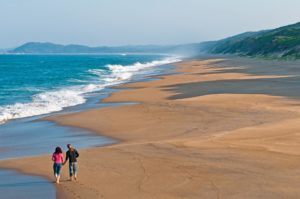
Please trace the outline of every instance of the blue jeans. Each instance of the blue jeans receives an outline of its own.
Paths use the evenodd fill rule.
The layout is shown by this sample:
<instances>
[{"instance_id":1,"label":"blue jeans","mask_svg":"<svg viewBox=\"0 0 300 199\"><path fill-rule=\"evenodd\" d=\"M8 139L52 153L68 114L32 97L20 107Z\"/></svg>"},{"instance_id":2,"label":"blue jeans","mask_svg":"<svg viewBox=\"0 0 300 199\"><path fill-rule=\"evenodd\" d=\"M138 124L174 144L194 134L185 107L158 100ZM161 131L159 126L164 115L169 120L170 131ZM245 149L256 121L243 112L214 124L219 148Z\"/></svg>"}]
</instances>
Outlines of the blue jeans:
<instances>
[{"instance_id":1,"label":"blue jeans","mask_svg":"<svg viewBox=\"0 0 300 199\"><path fill-rule=\"evenodd\" d=\"M77 174L77 162L69 162L69 172L71 178L72 176Z\"/></svg>"},{"instance_id":2,"label":"blue jeans","mask_svg":"<svg viewBox=\"0 0 300 199\"><path fill-rule=\"evenodd\" d=\"M60 163L54 163L53 166L54 175L57 176L61 175L60 174L61 168L62 168L62 164Z\"/></svg>"}]
</instances>

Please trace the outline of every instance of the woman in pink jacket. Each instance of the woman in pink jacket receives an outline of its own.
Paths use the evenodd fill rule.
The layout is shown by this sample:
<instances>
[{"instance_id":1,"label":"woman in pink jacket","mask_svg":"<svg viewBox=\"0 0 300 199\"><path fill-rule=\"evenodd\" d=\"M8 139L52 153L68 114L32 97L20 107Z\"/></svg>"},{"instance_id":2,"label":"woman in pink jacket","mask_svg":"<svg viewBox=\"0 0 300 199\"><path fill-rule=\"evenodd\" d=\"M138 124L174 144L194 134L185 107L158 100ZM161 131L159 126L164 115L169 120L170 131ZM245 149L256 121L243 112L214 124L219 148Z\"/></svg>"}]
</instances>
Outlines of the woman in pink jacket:
<instances>
[{"instance_id":1,"label":"woman in pink jacket","mask_svg":"<svg viewBox=\"0 0 300 199\"><path fill-rule=\"evenodd\" d=\"M62 150L60 147L56 147L55 151L52 156L52 159L54 163L53 166L54 175L56 179L56 183L59 183L60 177L60 173L62 165L62 164L64 161Z\"/></svg>"}]
</instances>

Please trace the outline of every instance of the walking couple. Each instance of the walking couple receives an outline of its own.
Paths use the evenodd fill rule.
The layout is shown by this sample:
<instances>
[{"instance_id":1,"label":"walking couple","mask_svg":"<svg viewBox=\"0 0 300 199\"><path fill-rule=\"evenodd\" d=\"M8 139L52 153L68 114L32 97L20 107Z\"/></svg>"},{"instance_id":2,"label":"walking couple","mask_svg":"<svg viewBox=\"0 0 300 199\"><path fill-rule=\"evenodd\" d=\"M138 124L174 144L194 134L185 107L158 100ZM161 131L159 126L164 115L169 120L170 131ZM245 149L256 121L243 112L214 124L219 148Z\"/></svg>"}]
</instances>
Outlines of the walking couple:
<instances>
[{"instance_id":1,"label":"walking couple","mask_svg":"<svg viewBox=\"0 0 300 199\"><path fill-rule=\"evenodd\" d=\"M56 147L55 151L52 156L52 161L54 162L53 167L54 175L56 180L56 184L60 182L60 175L62 166L66 164L67 161L69 161L69 169L70 181L72 181L74 176L75 182L77 179L77 158L79 157L79 153L78 152L71 144L67 144L68 151L66 153L66 157L64 161L64 159L62 150L60 147Z\"/></svg>"}]
</instances>

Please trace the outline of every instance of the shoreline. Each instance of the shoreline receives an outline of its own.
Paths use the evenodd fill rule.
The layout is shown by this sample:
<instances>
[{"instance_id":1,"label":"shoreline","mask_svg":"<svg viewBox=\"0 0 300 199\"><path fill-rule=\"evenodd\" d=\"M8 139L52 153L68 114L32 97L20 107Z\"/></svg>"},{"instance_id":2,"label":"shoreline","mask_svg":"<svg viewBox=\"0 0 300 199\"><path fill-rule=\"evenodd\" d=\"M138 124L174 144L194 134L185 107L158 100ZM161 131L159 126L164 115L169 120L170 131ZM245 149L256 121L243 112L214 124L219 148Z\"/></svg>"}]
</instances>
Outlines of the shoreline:
<instances>
[{"instance_id":1,"label":"shoreline","mask_svg":"<svg viewBox=\"0 0 300 199\"><path fill-rule=\"evenodd\" d=\"M19 101L17 94L10 93L9 89L1 91L4 96L11 96L11 98L6 98L1 101L1 108L0 123L4 124L8 122L24 118L37 118L62 112L72 111L76 111L78 107L91 108L97 107L86 107L87 102L98 94L105 93L111 86L125 83L141 79L148 74L156 74L161 72L158 66L176 62L180 59L176 56L166 56L155 54L142 56L134 55L130 56L116 55L99 56L87 55L81 57L80 55L64 56L63 57L39 55L38 57L30 57L29 55L21 56L20 61L24 62L24 65L29 64L28 62L33 62L33 66L32 72L38 71L40 60L42 59L49 64L51 64L58 67L52 70L48 71L50 76L55 71L63 71L67 74L61 74L62 78L59 81L49 82L49 85L39 89L39 85L35 85L35 78L30 80L31 83L27 82L28 86L23 90L28 92L22 93ZM60 70L59 65L65 63L64 70ZM80 68L76 70L72 70L74 66ZM44 78L36 73L37 78ZM117 60L119 64L112 64ZM3 64L10 65L9 61ZM13 56L10 60L17 59ZM9 87L4 81L4 86ZM12 90L18 90L18 88L12 88ZM63 79L70 76L70 79ZM28 60L28 56L33 59ZM73 60L74 64L69 64ZM88 65L83 68L82 65Z\"/></svg>"},{"instance_id":2,"label":"shoreline","mask_svg":"<svg viewBox=\"0 0 300 199\"><path fill-rule=\"evenodd\" d=\"M40 155L44 155L49 152L49 148L42 150L35 148L38 152L33 152L31 148L22 155L18 154L18 148L28 148L31 146L23 146L23 143L19 146L15 145L12 146L5 144L10 142L9 135L17 136L18 137L22 136L22 131L31 132L28 136L33 138L40 137L42 143L46 139L49 141L46 134L50 131L57 132L51 138L56 136L62 143L66 142L62 136L68 137L69 141L73 143L80 148L104 146L115 143L118 140L113 140L107 137L100 136L86 129L60 125L54 122L48 121L45 119L49 117L81 112L93 109L99 109L107 107L121 106L132 103L128 102L120 103L101 103L102 99L107 97L112 93L117 92L122 89L117 87L121 85L132 82L144 82L154 80L156 75L164 75L169 74L173 67L171 64L162 64L164 65L146 68L141 72L134 75L132 79L116 85L105 88L99 92L86 96L87 100L85 103L70 107L67 107L61 111L30 117L11 120L4 124L0 125L0 130L7 133L2 135L4 139L0 143L4 145L3 151L7 153L0 155L1 160L29 157ZM44 131L42 126L46 126L51 129L41 135L38 133ZM80 142L76 137L83 136L84 139ZM87 140L93 139L92 143L84 142L84 140ZM37 140L34 142L39 145ZM74 137L70 137L72 133ZM94 143L98 141L98 145ZM51 150L56 146L52 146ZM75 144L78 142L82 143Z\"/></svg>"},{"instance_id":3,"label":"shoreline","mask_svg":"<svg viewBox=\"0 0 300 199\"><path fill-rule=\"evenodd\" d=\"M2 170L1 169L0 174L1 179L7 179L5 180L1 180L0 185L0 191L1 197L6 198L38 198L39 195L44 195L46 199L55 198L56 193L55 188L55 187L48 183L48 180L39 176L30 176L21 174L16 171L10 170ZM29 191L32 186L36 188L34 191Z\"/></svg>"},{"instance_id":4,"label":"shoreline","mask_svg":"<svg viewBox=\"0 0 300 199\"><path fill-rule=\"evenodd\" d=\"M189 60L181 63L177 66L179 74L162 75L161 79L145 82L135 82L119 86L134 89L117 91L102 101L111 103L131 101L139 104L91 110L48 118L59 124L87 129L102 135L117 138L122 141L110 146L90 148L82 151L81 173L79 183L72 184L64 181L58 190L58 198L71 198L76 195L85 198L118 198L123 195L129 198L172 198L201 197L212 198L223 195L228 197L236 185L242 189L234 191L235 196L243 196L247 198L254 196L271 196L272 191L267 191L267 187L281 196L290 196L296 194L296 190L276 190L282 183L263 185L262 190L251 194L249 191L258 190L257 186L262 184L257 175L251 177L251 174L266 172L264 163L254 162L252 166L246 166L244 156L251 160L267 158L270 154L276 160L270 160L274 165L273 170L278 172L283 166L277 161L277 152L290 154L297 145L278 145L268 141L283 136L281 132L272 132L274 126L281 130L287 122L294 128L298 129L297 122L300 116L300 111L294 109L299 101L286 98L262 94L245 94L226 93L203 95L194 92L193 88L198 88L206 83L213 83L217 81L232 81L270 80L290 77L286 74L276 74L250 75L246 73L241 73L238 66L221 67L217 64L227 62L223 60L207 60L193 61ZM22 172L37 175L44 173L44 177L51 179L49 168L39 162L47 162L47 156L8 161L0 161L0 167L17 169ZM265 176L268 180L279 177L269 170ZM30 171L29 166L32 161L38 162L36 171ZM297 163L297 159L290 158L286 157L292 166ZM237 168L248 172L240 174L233 171ZM117 191L112 190L110 186L114 187L125 186ZM298 140L287 137L289 143L293 143ZM245 182L238 184L240 178L248 178ZM62 173L66 179L67 171L65 166ZM187 87L183 92L181 87ZM285 174L291 174L286 169ZM238 156L239 163L235 162ZM92 176L98 176L91 180ZM246 187L250 188L245 192ZM71 193L65 190L72 190ZM248 135L248 131L253 133ZM265 139L260 140L260 136Z\"/></svg>"},{"instance_id":5,"label":"shoreline","mask_svg":"<svg viewBox=\"0 0 300 199\"><path fill-rule=\"evenodd\" d=\"M42 115L25 118L11 120L4 124L0 128L6 133L1 136L4 138L0 144L4 144L3 148L0 149L3 153L0 158L0 161L12 161L20 159L32 158L40 156L45 156L57 145L66 146L65 143L74 143L77 149L82 150L94 147L102 147L115 144L118 140L96 134L85 129L61 125L44 119L50 116L62 115L95 109L100 109L104 107L110 107L119 106L132 103L101 103L101 100L111 94L120 90L121 89L113 88L119 86L117 85L106 88L96 94L87 97L87 101L83 104L77 105L72 107L68 107L61 111ZM132 79L118 85L121 85L130 82L143 82L150 81L156 78L155 75L165 75L170 73L170 70L174 68L169 64L164 64L162 65L144 69L142 73L137 73ZM11 134L14 136L21 136L22 131L31 132L27 137L31 139L36 137L40 139L37 145L42 145L41 141L43 142L45 138L42 137L48 137L46 144L47 148L40 146L42 150L32 147L23 144L19 145L12 144L12 146L3 143L10 143L10 141L6 139ZM22 179L24 175L21 169L13 169L16 173L6 172L12 175L8 178L17 178ZM48 146L51 141L52 137L56 137L60 141L52 146ZM39 175L32 173L32 175L26 178L36 178L37 180ZM49 190L54 189L51 181L48 182ZM22 148L26 149L25 153L18 152L18 148ZM37 134L39 132L43 132L43 136ZM9 191L9 186L8 188L1 191ZM6 168L0 170L5 173ZM46 136L49 132L52 136ZM28 188L27 192L33 191ZM43 129L47 129L47 134ZM33 143L36 141L31 141L28 143ZM42 124L43 128L39 128ZM38 151L33 151L34 148ZM54 135L51 131L55 132ZM65 144L61 145L60 142ZM34 190L34 187L30 188ZM35 196L33 197L40 198Z\"/></svg>"}]
</instances>

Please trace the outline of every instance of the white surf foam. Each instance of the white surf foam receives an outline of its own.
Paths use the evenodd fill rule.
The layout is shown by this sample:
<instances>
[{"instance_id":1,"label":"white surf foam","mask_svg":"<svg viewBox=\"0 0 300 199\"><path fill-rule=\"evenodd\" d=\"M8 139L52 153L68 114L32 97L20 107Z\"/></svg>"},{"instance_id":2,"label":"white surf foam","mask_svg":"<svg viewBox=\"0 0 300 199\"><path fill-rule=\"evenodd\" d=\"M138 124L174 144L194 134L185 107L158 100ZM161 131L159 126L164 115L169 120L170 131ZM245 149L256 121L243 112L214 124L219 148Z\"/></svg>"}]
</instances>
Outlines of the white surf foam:
<instances>
[{"instance_id":1,"label":"white surf foam","mask_svg":"<svg viewBox=\"0 0 300 199\"><path fill-rule=\"evenodd\" d=\"M111 75L110 79L111 78L114 80L126 80L130 79L133 75L144 69L156 66L168 64L180 61L178 58L167 58L163 60L154 61L145 63L142 63L138 62L132 65L122 66L124 65L107 65L107 66L111 72L112 71Z\"/></svg>"},{"instance_id":2,"label":"white surf foam","mask_svg":"<svg viewBox=\"0 0 300 199\"><path fill-rule=\"evenodd\" d=\"M81 104L85 103L86 101L84 94L99 91L105 88L105 87L123 83L130 80L133 76L143 70L143 69L161 65L168 64L180 61L179 59L175 58L167 58L167 59L145 63L140 63L138 62L132 65L122 66L124 65L109 65L105 66L110 70L94 69L87 71L97 76L99 81L97 83L85 85L68 87L67 88L40 93L32 97L32 101L27 103L18 103L11 105L0 106L0 124L12 119L23 118L33 116L41 115L53 112L61 111L64 108Z\"/></svg>"},{"instance_id":3,"label":"white surf foam","mask_svg":"<svg viewBox=\"0 0 300 199\"><path fill-rule=\"evenodd\" d=\"M4 106L0 107L0 122L4 123L6 121L12 119L22 118L31 116L40 115L61 110L65 107L77 105L85 102L85 99L80 95L78 91L70 90L60 90L58 91L54 91L41 93L36 95L32 97L32 102L26 103L18 103L11 105Z\"/></svg>"}]
</instances>

